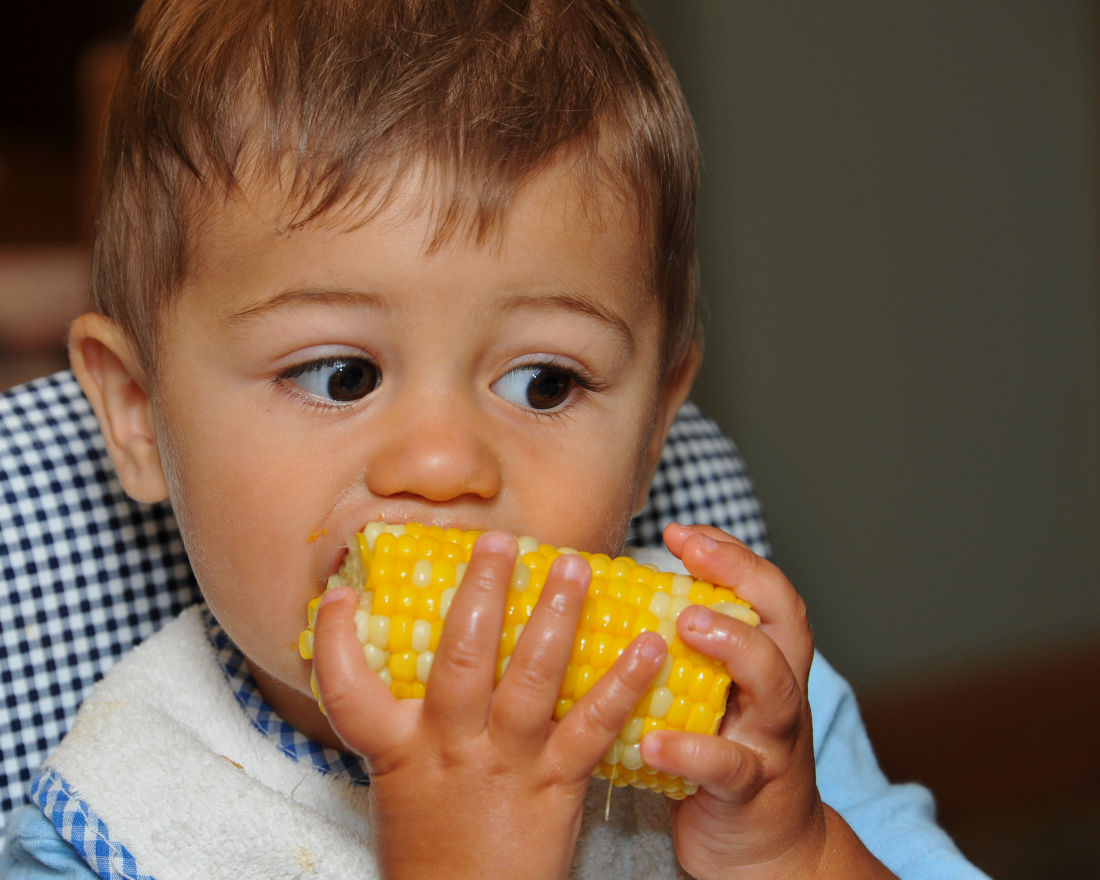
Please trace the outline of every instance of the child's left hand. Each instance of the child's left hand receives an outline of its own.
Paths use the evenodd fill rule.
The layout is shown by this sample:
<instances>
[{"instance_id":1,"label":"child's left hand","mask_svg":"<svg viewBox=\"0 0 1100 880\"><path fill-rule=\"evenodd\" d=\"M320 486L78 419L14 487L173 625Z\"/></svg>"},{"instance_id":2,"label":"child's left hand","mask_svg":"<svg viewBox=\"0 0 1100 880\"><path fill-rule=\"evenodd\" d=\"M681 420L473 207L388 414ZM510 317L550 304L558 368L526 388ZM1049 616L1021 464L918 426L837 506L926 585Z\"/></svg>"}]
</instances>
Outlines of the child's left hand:
<instances>
[{"instance_id":1,"label":"child's left hand","mask_svg":"<svg viewBox=\"0 0 1100 880\"><path fill-rule=\"evenodd\" d=\"M717 737L660 730L650 733L642 742L643 758L655 768L700 782L698 794L672 804L673 840L680 862L695 878L893 877L867 850L839 815L822 803L817 787L807 683L814 650L805 604L779 569L730 536L712 527L671 525L664 533L666 544L694 576L734 588L761 614L759 629L699 606L684 610L678 622L678 632L688 646L725 663L734 681L727 710Z\"/></svg>"}]
</instances>

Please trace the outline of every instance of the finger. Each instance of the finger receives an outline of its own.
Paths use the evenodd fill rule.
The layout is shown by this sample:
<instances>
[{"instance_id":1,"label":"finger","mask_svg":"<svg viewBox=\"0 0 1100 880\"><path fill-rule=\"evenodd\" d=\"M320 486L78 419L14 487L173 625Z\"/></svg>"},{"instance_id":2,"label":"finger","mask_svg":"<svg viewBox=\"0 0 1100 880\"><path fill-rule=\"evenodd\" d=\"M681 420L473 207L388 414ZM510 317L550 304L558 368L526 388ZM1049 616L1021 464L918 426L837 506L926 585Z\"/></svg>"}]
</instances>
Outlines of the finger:
<instances>
[{"instance_id":1,"label":"finger","mask_svg":"<svg viewBox=\"0 0 1100 880\"><path fill-rule=\"evenodd\" d=\"M396 701L386 684L367 667L362 646L357 637L354 619L357 602L355 594L350 588L342 587L325 592L320 602L315 625L314 652L314 669L324 711L332 728L352 751L369 757L385 750L401 733L391 724L379 724L379 717L393 712Z\"/></svg>"},{"instance_id":2,"label":"finger","mask_svg":"<svg viewBox=\"0 0 1100 880\"><path fill-rule=\"evenodd\" d=\"M730 534L716 527L704 524L685 525L673 522L667 525L663 533L663 540L670 551L680 559L683 555L683 546L687 539L696 534L703 534L715 540L728 542L748 548L746 544Z\"/></svg>"},{"instance_id":3,"label":"finger","mask_svg":"<svg viewBox=\"0 0 1100 880\"><path fill-rule=\"evenodd\" d=\"M780 647L764 631L702 606L688 606L677 619L677 631L685 645L723 663L737 687L737 705L728 712L721 731L727 730L735 717L742 732L746 723L773 736L786 734L801 720L805 700L803 688Z\"/></svg>"},{"instance_id":4,"label":"finger","mask_svg":"<svg viewBox=\"0 0 1100 880\"><path fill-rule=\"evenodd\" d=\"M538 602L517 643L504 676L494 695L490 724L523 739L543 741L559 695L562 680L571 655L578 622L591 576L591 568L579 555L564 555L554 561Z\"/></svg>"},{"instance_id":5,"label":"finger","mask_svg":"<svg viewBox=\"0 0 1100 880\"><path fill-rule=\"evenodd\" d=\"M426 719L448 730L449 735L472 735L484 729L494 686L507 591L514 568L517 551L516 539L503 532L490 531L482 534L475 544L466 572L450 606L432 665L424 705Z\"/></svg>"},{"instance_id":6,"label":"finger","mask_svg":"<svg viewBox=\"0 0 1100 880\"><path fill-rule=\"evenodd\" d=\"M680 558L693 576L732 588L754 608L761 618L762 628L783 650L804 688L813 654L813 638L804 601L780 569L767 559L756 554L742 542L718 529L708 526L683 526L674 523L665 530L665 538L671 551Z\"/></svg>"},{"instance_id":7,"label":"finger","mask_svg":"<svg viewBox=\"0 0 1100 880\"><path fill-rule=\"evenodd\" d=\"M667 655L667 647L663 638L655 632L643 632L633 640L609 669L566 714L551 735L552 750L557 754L562 765L570 772L587 776L610 748L660 670Z\"/></svg>"},{"instance_id":8,"label":"finger","mask_svg":"<svg viewBox=\"0 0 1100 880\"><path fill-rule=\"evenodd\" d=\"M763 766L759 756L753 750L742 744L717 737L671 730L656 730L646 735L641 742L642 760L657 770L693 781L714 795L724 800L739 803L747 802L760 790L764 779Z\"/></svg>"},{"instance_id":9,"label":"finger","mask_svg":"<svg viewBox=\"0 0 1100 880\"><path fill-rule=\"evenodd\" d=\"M710 526L680 526L672 523L665 531L666 541L671 541L668 548L682 560L690 572L696 577L733 588L756 608L762 617L775 624L798 617L798 597L781 570L765 558L755 553L738 539Z\"/></svg>"}]
</instances>

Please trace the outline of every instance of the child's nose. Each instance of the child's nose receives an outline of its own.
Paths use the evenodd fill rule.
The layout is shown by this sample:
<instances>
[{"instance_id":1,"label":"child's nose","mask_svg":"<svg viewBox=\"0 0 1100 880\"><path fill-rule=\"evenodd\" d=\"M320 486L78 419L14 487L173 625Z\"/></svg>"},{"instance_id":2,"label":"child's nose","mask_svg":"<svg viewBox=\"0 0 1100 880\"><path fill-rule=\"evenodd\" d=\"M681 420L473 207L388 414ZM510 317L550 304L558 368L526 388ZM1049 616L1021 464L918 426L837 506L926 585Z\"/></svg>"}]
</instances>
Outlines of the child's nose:
<instances>
[{"instance_id":1,"label":"child's nose","mask_svg":"<svg viewBox=\"0 0 1100 880\"><path fill-rule=\"evenodd\" d=\"M401 425L375 446L369 461L366 478L369 489L376 495L390 497L402 494L414 495L433 502L445 502L468 496L484 499L491 498L499 492L501 485L500 465L484 426L471 414L448 409L416 418L403 419Z\"/></svg>"}]
</instances>

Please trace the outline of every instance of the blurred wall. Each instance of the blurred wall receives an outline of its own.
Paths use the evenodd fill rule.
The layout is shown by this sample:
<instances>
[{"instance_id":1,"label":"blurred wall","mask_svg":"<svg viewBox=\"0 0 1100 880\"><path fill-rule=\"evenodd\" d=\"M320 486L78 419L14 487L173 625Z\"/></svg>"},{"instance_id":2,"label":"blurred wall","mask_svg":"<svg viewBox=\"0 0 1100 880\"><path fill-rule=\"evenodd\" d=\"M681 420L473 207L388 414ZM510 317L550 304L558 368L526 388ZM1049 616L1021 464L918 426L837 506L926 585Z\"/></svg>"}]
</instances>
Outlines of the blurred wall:
<instances>
[{"instance_id":1,"label":"blurred wall","mask_svg":"<svg viewBox=\"0 0 1100 880\"><path fill-rule=\"evenodd\" d=\"M706 157L700 241L703 285L709 308L708 350L696 397L740 444L752 469L773 534L776 557L808 601L819 646L857 686L880 687L896 680L1074 643L1100 643L1100 300L1098 292L1098 31L1094 2L1063 0L883 3L873 0L767 3L738 0L643 0L642 7L666 43L696 115Z\"/></svg>"}]
</instances>

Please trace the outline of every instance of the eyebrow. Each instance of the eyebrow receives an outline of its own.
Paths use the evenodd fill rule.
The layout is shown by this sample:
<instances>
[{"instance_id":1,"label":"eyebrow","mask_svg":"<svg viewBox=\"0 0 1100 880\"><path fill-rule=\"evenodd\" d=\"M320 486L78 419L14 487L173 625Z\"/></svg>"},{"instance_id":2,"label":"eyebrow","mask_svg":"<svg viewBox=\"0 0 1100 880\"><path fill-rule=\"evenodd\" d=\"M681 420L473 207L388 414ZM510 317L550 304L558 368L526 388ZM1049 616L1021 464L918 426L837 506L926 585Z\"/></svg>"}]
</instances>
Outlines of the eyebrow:
<instances>
[{"instance_id":1,"label":"eyebrow","mask_svg":"<svg viewBox=\"0 0 1100 880\"><path fill-rule=\"evenodd\" d=\"M635 339L629 323L620 315L608 309L596 300L581 294L563 291L539 294L511 294L506 297L500 307L503 312L518 310L548 310L559 309L594 318L606 325L619 336L629 351L634 351Z\"/></svg>"},{"instance_id":2,"label":"eyebrow","mask_svg":"<svg viewBox=\"0 0 1100 880\"><path fill-rule=\"evenodd\" d=\"M279 293L272 297L229 314L225 319L230 323L243 323L289 307L308 305L366 306L382 310L386 309L388 304L385 298L379 294L369 291L333 288L293 288Z\"/></svg>"},{"instance_id":3,"label":"eyebrow","mask_svg":"<svg viewBox=\"0 0 1100 880\"><path fill-rule=\"evenodd\" d=\"M287 308L310 305L366 306L382 311L392 311L393 303L380 294L370 291L333 288L293 288L228 315L226 319L230 324L244 323ZM620 338L630 352L635 348L635 339L629 323L621 316L605 307L593 298L574 292L559 291L539 294L515 293L505 295L497 308L503 313L526 310L547 311L558 309L594 318L606 325Z\"/></svg>"}]
</instances>

